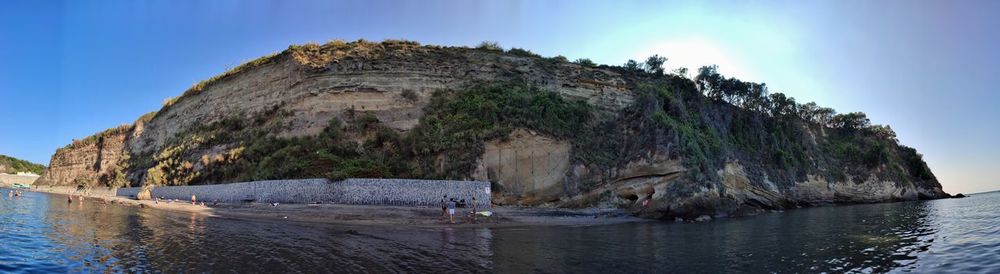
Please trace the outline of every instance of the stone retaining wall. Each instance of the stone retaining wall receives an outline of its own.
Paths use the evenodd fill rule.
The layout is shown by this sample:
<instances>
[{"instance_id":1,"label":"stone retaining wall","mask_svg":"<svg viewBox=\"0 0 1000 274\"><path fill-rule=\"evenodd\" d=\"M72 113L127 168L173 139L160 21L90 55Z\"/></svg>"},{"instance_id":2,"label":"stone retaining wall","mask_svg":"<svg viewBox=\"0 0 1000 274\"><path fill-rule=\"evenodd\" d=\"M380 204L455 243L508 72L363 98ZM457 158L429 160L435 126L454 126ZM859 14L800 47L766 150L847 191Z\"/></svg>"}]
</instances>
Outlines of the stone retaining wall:
<instances>
[{"instance_id":1,"label":"stone retaining wall","mask_svg":"<svg viewBox=\"0 0 1000 274\"><path fill-rule=\"evenodd\" d=\"M191 195L196 195L199 201L215 201L231 203L248 202L311 203L315 202L341 204L362 205L425 206L438 207L443 194L470 202L474 196L479 206L484 209L489 206L491 191L489 182L473 181L423 180L405 179L350 179L334 182L323 179L301 179L299 180L277 180L224 184L185 186L169 186L153 187L152 192L153 196L169 199L190 200ZM133 188L118 188L116 195L121 196L135 196L141 188Z\"/></svg>"}]
</instances>

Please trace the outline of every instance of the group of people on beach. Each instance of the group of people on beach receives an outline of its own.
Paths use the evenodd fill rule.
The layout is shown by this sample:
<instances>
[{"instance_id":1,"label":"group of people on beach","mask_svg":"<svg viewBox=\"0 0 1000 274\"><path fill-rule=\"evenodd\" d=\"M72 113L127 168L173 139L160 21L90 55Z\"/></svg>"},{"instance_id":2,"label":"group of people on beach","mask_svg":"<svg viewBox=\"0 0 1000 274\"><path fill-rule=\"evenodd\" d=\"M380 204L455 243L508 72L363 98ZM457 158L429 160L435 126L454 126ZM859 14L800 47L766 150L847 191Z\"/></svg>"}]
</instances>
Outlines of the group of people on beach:
<instances>
[{"instance_id":1,"label":"group of people on beach","mask_svg":"<svg viewBox=\"0 0 1000 274\"><path fill-rule=\"evenodd\" d=\"M455 224L455 219L456 209L460 204L464 206L466 204L464 199L458 201L454 198L450 198L446 195L444 195L440 202L442 210L442 217L448 216L450 223ZM474 223L477 221L477 217L480 215L487 217L491 216L493 213L490 211L478 211L478 204L475 197L472 197L470 202L472 210L469 213L469 214Z\"/></svg>"},{"instance_id":2,"label":"group of people on beach","mask_svg":"<svg viewBox=\"0 0 1000 274\"><path fill-rule=\"evenodd\" d=\"M67 190L67 202L69 203L73 203L73 197L72 190ZM77 197L80 202L83 202L85 198L84 194L79 194Z\"/></svg>"}]
</instances>

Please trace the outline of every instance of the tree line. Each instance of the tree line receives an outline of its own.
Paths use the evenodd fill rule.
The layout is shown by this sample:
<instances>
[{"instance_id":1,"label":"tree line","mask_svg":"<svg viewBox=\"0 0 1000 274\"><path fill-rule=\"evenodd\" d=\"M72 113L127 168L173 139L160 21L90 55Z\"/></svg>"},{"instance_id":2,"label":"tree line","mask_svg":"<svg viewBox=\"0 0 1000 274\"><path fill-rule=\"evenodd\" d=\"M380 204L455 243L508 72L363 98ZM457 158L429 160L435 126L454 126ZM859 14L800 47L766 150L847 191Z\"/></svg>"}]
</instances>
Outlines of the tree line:
<instances>
[{"instance_id":1,"label":"tree line","mask_svg":"<svg viewBox=\"0 0 1000 274\"><path fill-rule=\"evenodd\" d=\"M853 112L842 114L831 108L820 106L814 102L800 104L793 98L779 92L771 93L765 83L758 83L743 81L734 77L726 77L718 72L718 65L700 67L698 73L693 80L698 88L707 98L721 102L725 102L741 108L777 118L797 118L814 124L831 128L851 131L864 130L895 139L895 134L889 126L872 125L870 120L864 112ZM654 54L641 63L634 60L629 60L619 67L627 72L636 73L646 73L654 75L665 75L664 65L668 59ZM670 73L680 77L687 77L687 68L679 68Z\"/></svg>"},{"instance_id":2,"label":"tree line","mask_svg":"<svg viewBox=\"0 0 1000 274\"><path fill-rule=\"evenodd\" d=\"M12 157L4 155L0 155L0 173L8 173L13 174L19 172L29 172L37 174L41 174L46 167L43 165L30 162Z\"/></svg>"}]
</instances>

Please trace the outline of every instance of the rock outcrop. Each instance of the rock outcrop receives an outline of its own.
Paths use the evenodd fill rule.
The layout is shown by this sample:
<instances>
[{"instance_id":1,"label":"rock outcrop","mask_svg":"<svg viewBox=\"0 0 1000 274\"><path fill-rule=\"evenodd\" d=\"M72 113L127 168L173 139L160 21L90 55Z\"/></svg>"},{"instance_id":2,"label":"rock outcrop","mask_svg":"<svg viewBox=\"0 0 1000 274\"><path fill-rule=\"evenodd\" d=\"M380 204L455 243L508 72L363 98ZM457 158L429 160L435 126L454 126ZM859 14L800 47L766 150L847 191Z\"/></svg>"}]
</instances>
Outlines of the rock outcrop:
<instances>
[{"instance_id":1,"label":"rock outcrop","mask_svg":"<svg viewBox=\"0 0 1000 274\"><path fill-rule=\"evenodd\" d=\"M485 164L487 177L474 179L494 182L502 188L496 190L497 194L494 200L501 203L511 203L538 204L551 201L558 201L563 194L564 190L563 184L566 174L570 167L571 146L569 142L556 140L524 129L518 129L513 132L507 141L500 140L488 142L481 161Z\"/></svg>"},{"instance_id":2,"label":"rock outcrop","mask_svg":"<svg viewBox=\"0 0 1000 274\"><path fill-rule=\"evenodd\" d=\"M81 140L76 140L71 144L63 148L58 149L50 161L50 168L43 173L35 184L40 186L55 185L80 186L93 186L103 183L111 182L120 171L119 163L124 155L124 143L127 137L132 131L132 126L120 126L97 134Z\"/></svg>"},{"instance_id":3,"label":"rock outcrop","mask_svg":"<svg viewBox=\"0 0 1000 274\"><path fill-rule=\"evenodd\" d=\"M784 131L804 132L803 137L779 135L742 137L738 140L723 137L752 122L756 133L767 133L778 118L705 99L691 80L674 76L657 76L618 67L593 67L519 52L457 47L423 46L406 41L360 42L297 46L246 64L197 85L132 125L106 131L57 151L39 183L52 185L135 186L154 184L213 184L254 176L235 176L259 171L236 167L254 161L247 153L265 151L269 154L322 153L302 150L306 143L314 147L341 140L351 141L323 147L324 154L304 163L281 161L254 164L293 168L297 176L314 176L300 171L320 165L350 165L352 173L378 176L489 180L493 185L495 203L537 206L588 207L633 207L642 216L656 218L680 216L693 219L703 215L742 215L767 210L834 203L861 203L948 197L918 155L896 144L893 137L864 137L877 143L880 152L869 158L882 162L864 164L838 159L829 148L834 141L827 126L797 121L780 123ZM515 82L557 94L562 101L551 103L584 102L593 110L576 134L551 134L538 125L515 119L494 132L462 132L486 141L474 145L478 158L458 162L470 168L450 168L456 157L435 149L438 145L417 146L421 139L406 134L415 131L425 135L435 132L424 118L450 96L439 94L483 84ZM346 147L366 148L357 153L337 154ZM710 143L690 137L719 138L727 143ZM658 93L645 91L649 85L668 87ZM347 121L343 132L330 130L341 125L330 121ZM786 145L798 151L766 150ZM277 148L265 147L275 142L293 142ZM369 156L372 148L384 153L377 157ZM358 155L370 157L363 161L349 161ZM308 139L318 135L325 136L324 142ZM440 173L423 172L426 165ZM249 144L264 137L272 141Z\"/></svg>"}]
</instances>

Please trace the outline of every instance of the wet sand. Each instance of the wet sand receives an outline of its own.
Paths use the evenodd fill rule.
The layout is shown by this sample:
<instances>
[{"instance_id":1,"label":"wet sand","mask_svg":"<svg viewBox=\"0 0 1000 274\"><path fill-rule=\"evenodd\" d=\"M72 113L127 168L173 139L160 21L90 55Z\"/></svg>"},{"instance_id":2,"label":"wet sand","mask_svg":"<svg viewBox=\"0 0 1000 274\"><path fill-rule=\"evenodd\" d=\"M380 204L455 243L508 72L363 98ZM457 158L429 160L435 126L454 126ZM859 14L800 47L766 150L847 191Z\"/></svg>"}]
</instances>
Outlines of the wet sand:
<instances>
[{"instance_id":1,"label":"wet sand","mask_svg":"<svg viewBox=\"0 0 1000 274\"><path fill-rule=\"evenodd\" d=\"M188 201L177 201L173 202L165 201L139 200L131 199L124 197L115 196L100 192L94 193L87 193L73 192L72 203L102 203L129 206L137 206L147 208L153 208L174 211L197 213L212 216L214 216L213 209L206 206L193 205ZM63 188L61 189L38 189L24 190L27 191L42 192L61 196L62 197L67 197L67 191Z\"/></svg>"},{"instance_id":2,"label":"wet sand","mask_svg":"<svg viewBox=\"0 0 1000 274\"><path fill-rule=\"evenodd\" d=\"M446 215L442 215L441 208L323 204L280 204L276 206L262 203L244 203L238 204L205 202L205 207L199 202L196 206L185 200L169 201L137 200L111 195L107 193L89 193L84 195L83 203L103 203L201 214L214 217L244 219L260 219L312 223L367 225L381 225L425 227L507 227L530 226L579 226L600 225L648 221L630 215L627 211L619 209L570 209L548 208L498 207L487 210L495 213L490 217L471 217L471 208L456 208L455 223L451 223ZM66 197L66 189L38 189L33 191L50 193ZM74 203L78 203L80 193L74 193Z\"/></svg>"}]
</instances>

